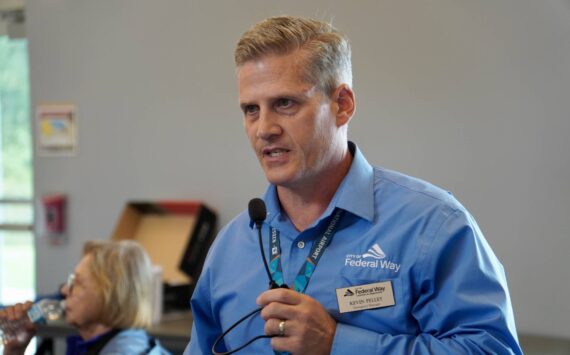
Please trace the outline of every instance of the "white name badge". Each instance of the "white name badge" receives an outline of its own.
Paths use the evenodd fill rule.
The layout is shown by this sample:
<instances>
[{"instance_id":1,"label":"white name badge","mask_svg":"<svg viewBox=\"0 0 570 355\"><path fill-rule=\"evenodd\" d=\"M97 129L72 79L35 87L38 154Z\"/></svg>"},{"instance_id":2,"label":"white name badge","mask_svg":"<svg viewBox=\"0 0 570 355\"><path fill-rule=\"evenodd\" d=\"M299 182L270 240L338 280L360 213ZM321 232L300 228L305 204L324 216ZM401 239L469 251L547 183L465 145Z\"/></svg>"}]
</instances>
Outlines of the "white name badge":
<instances>
[{"instance_id":1,"label":"white name badge","mask_svg":"<svg viewBox=\"0 0 570 355\"><path fill-rule=\"evenodd\" d=\"M337 300L340 313L345 313L370 309L387 307L395 305L392 282L390 281L381 282L336 289Z\"/></svg>"}]
</instances>

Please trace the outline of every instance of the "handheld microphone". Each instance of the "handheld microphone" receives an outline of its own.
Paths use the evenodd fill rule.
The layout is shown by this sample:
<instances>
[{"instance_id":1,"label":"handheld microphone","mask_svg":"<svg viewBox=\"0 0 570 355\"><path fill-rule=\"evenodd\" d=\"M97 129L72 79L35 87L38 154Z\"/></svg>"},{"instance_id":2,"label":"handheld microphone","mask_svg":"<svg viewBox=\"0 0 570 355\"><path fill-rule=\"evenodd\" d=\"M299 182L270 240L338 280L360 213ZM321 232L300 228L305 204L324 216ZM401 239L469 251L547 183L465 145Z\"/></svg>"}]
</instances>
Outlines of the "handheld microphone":
<instances>
[{"instance_id":1,"label":"handheld microphone","mask_svg":"<svg viewBox=\"0 0 570 355\"><path fill-rule=\"evenodd\" d=\"M287 285L279 286L272 278L265 256L262 240L261 226L267 215L265 203L262 199L256 198L250 200L248 206L248 211L250 219L254 222L258 231L258 236L261 254L263 262L269 281L270 289L279 288L288 288ZM241 323L255 314L260 312L262 308L258 308L247 314L237 321L229 328L220 335L214 342L211 350L213 355L230 355L243 349L258 339L274 337L278 335L260 335L251 339L244 344L233 350L220 352L216 350L218 344L223 340L225 336Z\"/></svg>"},{"instance_id":2,"label":"handheld microphone","mask_svg":"<svg viewBox=\"0 0 570 355\"><path fill-rule=\"evenodd\" d=\"M266 206L263 200L259 198L255 198L250 200L248 206L248 211L250 219L254 222L257 228L258 232L258 238L260 247L261 255L266 272L268 277L269 283L269 288L272 289L278 288L280 287L273 279L270 272L265 255L262 239L261 227L263 222L266 218L267 213L266 210Z\"/></svg>"},{"instance_id":3,"label":"handheld microphone","mask_svg":"<svg viewBox=\"0 0 570 355\"><path fill-rule=\"evenodd\" d=\"M255 223L258 229L262 226L261 225L266 218L266 208L265 204L263 200L259 198L254 198L249 201L248 208L249 216L251 220Z\"/></svg>"}]
</instances>

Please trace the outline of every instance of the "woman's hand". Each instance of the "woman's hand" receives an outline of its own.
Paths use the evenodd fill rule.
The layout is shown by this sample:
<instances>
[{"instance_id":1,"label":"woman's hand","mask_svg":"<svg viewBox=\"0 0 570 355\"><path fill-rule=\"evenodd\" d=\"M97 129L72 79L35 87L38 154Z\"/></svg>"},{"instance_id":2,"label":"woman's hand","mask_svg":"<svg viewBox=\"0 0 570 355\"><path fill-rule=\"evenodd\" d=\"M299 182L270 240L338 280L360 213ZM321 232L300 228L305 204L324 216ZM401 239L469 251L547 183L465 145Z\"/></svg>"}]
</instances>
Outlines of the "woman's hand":
<instances>
[{"instance_id":1,"label":"woman's hand","mask_svg":"<svg viewBox=\"0 0 570 355\"><path fill-rule=\"evenodd\" d=\"M17 321L23 322L21 329L15 338L8 341L4 340L4 355L20 355L24 354L27 346L36 332L36 326L28 319L27 312L32 306L32 302L29 301L25 303L20 303L0 310L0 320L16 323Z\"/></svg>"}]
</instances>

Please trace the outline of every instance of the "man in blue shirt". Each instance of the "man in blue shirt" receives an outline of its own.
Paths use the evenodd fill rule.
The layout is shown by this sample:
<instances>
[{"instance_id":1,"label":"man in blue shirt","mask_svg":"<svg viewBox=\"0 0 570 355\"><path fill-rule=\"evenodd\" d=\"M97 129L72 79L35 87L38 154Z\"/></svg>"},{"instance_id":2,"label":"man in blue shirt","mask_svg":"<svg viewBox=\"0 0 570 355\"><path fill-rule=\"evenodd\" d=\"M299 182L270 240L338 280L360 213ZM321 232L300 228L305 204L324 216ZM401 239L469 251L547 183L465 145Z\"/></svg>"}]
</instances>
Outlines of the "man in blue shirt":
<instances>
[{"instance_id":1,"label":"man in blue shirt","mask_svg":"<svg viewBox=\"0 0 570 355\"><path fill-rule=\"evenodd\" d=\"M267 290L267 277L261 261L256 229L246 211L239 215L222 230L210 251L192 299L194 322L187 354L210 354L217 338L251 310L262 306L261 314L254 314L225 335L215 347L216 354L233 351L259 335L273 336L252 342L242 352L246 354L268 354L286 352L293 354L349 354L356 351L362 354L520 354L513 314L503 269L472 217L459 202L448 193L426 182L395 172L371 166L354 143L348 141L347 127L355 112L349 41L327 23L295 17L276 17L260 22L242 36L235 52L238 77L240 105L243 112L245 129L253 149L270 184L264 197L268 215L260 227L270 261L270 273L277 284L286 284L290 287Z\"/></svg>"}]
</instances>

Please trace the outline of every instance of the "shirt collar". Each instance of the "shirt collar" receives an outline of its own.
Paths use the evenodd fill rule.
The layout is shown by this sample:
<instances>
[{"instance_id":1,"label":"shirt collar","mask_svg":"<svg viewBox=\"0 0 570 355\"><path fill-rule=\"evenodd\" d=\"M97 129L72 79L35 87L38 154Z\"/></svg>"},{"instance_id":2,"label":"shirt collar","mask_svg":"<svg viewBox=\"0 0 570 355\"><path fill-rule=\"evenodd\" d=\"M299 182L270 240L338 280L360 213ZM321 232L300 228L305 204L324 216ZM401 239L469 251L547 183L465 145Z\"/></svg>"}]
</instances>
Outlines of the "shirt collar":
<instances>
[{"instance_id":1,"label":"shirt collar","mask_svg":"<svg viewBox=\"0 0 570 355\"><path fill-rule=\"evenodd\" d=\"M355 143L348 141L349 148L353 155L353 160L350 168L347 174L341 183L327 210L327 215L332 214L334 207L340 208L369 221L373 221L374 217L374 169L368 162Z\"/></svg>"},{"instance_id":2,"label":"shirt collar","mask_svg":"<svg viewBox=\"0 0 570 355\"><path fill-rule=\"evenodd\" d=\"M369 221L374 220L374 176L373 167L371 166L355 144L349 141L348 143L350 152L353 154L353 160L350 168L347 174L342 181L325 211L316 223L332 214L335 208L340 208ZM264 195L264 199L267 209L267 222L270 223L281 214L281 208L277 196L276 185L270 184ZM253 227L252 221L249 226Z\"/></svg>"}]
</instances>

